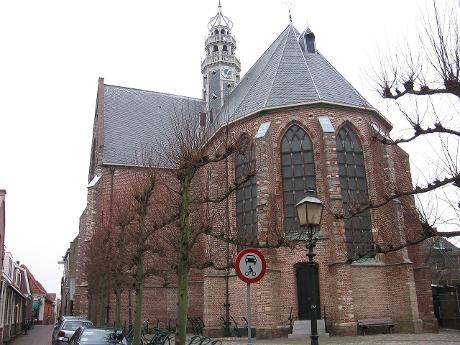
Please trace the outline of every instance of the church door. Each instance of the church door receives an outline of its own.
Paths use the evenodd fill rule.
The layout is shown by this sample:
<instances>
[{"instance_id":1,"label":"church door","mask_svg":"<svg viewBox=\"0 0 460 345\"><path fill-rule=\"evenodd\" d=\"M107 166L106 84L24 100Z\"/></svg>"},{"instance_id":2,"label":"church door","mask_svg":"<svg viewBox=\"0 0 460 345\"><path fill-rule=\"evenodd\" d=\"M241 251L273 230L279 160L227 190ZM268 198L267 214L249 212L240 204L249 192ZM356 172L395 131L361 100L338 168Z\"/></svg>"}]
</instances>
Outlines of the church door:
<instances>
[{"instance_id":1,"label":"church door","mask_svg":"<svg viewBox=\"0 0 460 345\"><path fill-rule=\"evenodd\" d=\"M316 305L317 319L321 319L321 307L319 293L318 265L316 262L314 268L304 262L296 267L297 292L299 320L310 320L312 313L312 304L314 300ZM315 289L312 289L313 285ZM316 295L316 298L312 295Z\"/></svg>"}]
</instances>

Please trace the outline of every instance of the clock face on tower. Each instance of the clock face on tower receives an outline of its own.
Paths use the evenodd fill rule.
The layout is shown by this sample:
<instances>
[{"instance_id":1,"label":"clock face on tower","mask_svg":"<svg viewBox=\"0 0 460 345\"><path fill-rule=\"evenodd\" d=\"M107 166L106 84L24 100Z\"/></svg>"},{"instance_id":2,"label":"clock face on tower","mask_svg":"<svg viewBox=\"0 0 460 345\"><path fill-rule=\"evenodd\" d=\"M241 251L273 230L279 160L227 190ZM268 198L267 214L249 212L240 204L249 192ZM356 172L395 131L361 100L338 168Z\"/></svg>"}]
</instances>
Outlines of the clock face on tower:
<instances>
[{"instance_id":1,"label":"clock face on tower","mask_svg":"<svg viewBox=\"0 0 460 345\"><path fill-rule=\"evenodd\" d=\"M223 67L221 71L221 78L224 79L232 79L234 74L234 72L232 68L228 67Z\"/></svg>"}]
</instances>

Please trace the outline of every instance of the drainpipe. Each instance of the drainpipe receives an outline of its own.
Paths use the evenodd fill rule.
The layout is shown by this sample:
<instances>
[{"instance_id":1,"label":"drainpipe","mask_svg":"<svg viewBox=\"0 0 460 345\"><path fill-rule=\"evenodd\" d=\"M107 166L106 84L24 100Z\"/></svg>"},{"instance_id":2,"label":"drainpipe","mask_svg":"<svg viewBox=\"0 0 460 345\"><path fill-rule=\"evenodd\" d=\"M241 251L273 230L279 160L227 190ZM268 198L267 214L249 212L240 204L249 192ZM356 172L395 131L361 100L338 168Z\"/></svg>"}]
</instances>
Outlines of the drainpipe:
<instances>
[{"instance_id":1,"label":"drainpipe","mask_svg":"<svg viewBox=\"0 0 460 345\"><path fill-rule=\"evenodd\" d=\"M112 231L113 205L113 197L114 177L115 169L114 167L110 167L111 178L110 185L110 190L109 211L109 231ZM111 292L110 285L107 289L107 296L106 317L106 323L109 324L110 322L110 298Z\"/></svg>"},{"instance_id":2,"label":"drainpipe","mask_svg":"<svg viewBox=\"0 0 460 345\"><path fill-rule=\"evenodd\" d=\"M458 315L460 318L460 303L458 291L459 287L459 285L456 285L455 290L456 295L457 309Z\"/></svg>"},{"instance_id":3,"label":"drainpipe","mask_svg":"<svg viewBox=\"0 0 460 345\"><path fill-rule=\"evenodd\" d=\"M225 305L224 303L225 311L225 319L224 336L229 338L230 334L230 312L229 289L229 283L230 267L229 269L230 261L230 245L227 241L226 246L226 265L227 267L225 273ZM226 197L226 234L227 238L229 238L230 232L229 204L229 197ZM225 159L226 173L226 190L228 190L229 186L228 162L228 158Z\"/></svg>"}]
</instances>

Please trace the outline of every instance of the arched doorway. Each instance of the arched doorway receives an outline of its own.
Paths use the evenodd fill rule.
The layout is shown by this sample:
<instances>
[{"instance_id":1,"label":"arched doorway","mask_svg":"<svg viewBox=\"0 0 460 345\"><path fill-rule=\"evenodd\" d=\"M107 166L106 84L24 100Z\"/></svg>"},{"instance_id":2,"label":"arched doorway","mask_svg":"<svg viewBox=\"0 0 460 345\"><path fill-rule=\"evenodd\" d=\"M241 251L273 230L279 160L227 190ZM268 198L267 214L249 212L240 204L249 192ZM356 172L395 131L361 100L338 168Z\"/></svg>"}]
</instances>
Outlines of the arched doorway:
<instances>
[{"instance_id":1,"label":"arched doorway","mask_svg":"<svg viewBox=\"0 0 460 345\"><path fill-rule=\"evenodd\" d=\"M321 317L321 308L319 290L319 276L318 265L315 261L315 266L313 266L308 263L299 263L295 265L297 289L298 313L299 320L310 320L312 315L312 303L315 307L318 321Z\"/></svg>"}]
</instances>

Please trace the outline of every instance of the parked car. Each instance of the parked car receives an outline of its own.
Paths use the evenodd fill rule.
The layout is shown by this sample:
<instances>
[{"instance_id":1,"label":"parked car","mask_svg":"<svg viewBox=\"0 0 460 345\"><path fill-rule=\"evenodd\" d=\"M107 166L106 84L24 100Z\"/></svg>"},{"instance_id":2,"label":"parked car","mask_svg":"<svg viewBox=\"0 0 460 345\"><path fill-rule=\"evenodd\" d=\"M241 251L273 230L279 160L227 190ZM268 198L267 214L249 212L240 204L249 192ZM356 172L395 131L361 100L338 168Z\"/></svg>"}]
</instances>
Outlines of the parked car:
<instances>
[{"instance_id":1,"label":"parked car","mask_svg":"<svg viewBox=\"0 0 460 345\"><path fill-rule=\"evenodd\" d=\"M92 326L92 322L83 318L79 317L63 317L60 323L58 323L54 329L52 336L51 345L61 345L68 344L67 340L71 338L74 333L79 327L84 326Z\"/></svg>"},{"instance_id":2,"label":"parked car","mask_svg":"<svg viewBox=\"0 0 460 345\"><path fill-rule=\"evenodd\" d=\"M104 328L86 327L82 326L77 329L72 337L68 341L68 345L117 345L115 344L124 345L128 345L129 343L122 330L111 328Z\"/></svg>"}]
</instances>

